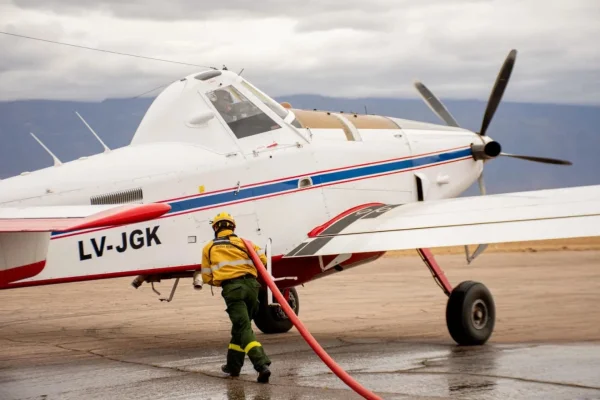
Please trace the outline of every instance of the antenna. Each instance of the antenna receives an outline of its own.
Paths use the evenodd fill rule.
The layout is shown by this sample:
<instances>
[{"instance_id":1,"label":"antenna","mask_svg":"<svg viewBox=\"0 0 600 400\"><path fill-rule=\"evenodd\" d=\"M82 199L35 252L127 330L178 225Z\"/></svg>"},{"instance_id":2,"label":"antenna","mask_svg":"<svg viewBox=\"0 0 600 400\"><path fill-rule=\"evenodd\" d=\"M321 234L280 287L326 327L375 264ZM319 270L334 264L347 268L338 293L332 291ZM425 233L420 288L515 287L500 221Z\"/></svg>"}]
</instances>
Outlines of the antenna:
<instances>
[{"instance_id":1,"label":"antenna","mask_svg":"<svg viewBox=\"0 0 600 400\"><path fill-rule=\"evenodd\" d=\"M45 146L42 141L35 136L31 131L30 133L37 142L50 154L53 159L54 163L54 166L58 166L62 165L62 162Z\"/></svg>"},{"instance_id":2,"label":"antenna","mask_svg":"<svg viewBox=\"0 0 600 400\"><path fill-rule=\"evenodd\" d=\"M133 57L138 58L151 60L178 64L182 65L199 67L204 68L211 68L211 67L195 64L176 61L156 58L143 56L134 54L124 53L108 50L89 47L67 43L27 36L13 33L9 33L4 31L0 31L0 34L6 35L49 43L67 46L84 49L101 52Z\"/></svg>"},{"instance_id":3,"label":"antenna","mask_svg":"<svg viewBox=\"0 0 600 400\"><path fill-rule=\"evenodd\" d=\"M91 132L97 139L102 145L104 148L104 153L110 152L110 150L100 138L96 133L85 120L76 110L75 112L77 115Z\"/></svg>"},{"instance_id":4,"label":"antenna","mask_svg":"<svg viewBox=\"0 0 600 400\"><path fill-rule=\"evenodd\" d=\"M368 114L367 108L366 104L365 106L364 104L365 114Z\"/></svg>"},{"instance_id":5,"label":"antenna","mask_svg":"<svg viewBox=\"0 0 600 400\"><path fill-rule=\"evenodd\" d=\"M242 76L241 75L245 68L242 68L240 72L239 71L238 76Z\"/></svg>"}]
</instances>

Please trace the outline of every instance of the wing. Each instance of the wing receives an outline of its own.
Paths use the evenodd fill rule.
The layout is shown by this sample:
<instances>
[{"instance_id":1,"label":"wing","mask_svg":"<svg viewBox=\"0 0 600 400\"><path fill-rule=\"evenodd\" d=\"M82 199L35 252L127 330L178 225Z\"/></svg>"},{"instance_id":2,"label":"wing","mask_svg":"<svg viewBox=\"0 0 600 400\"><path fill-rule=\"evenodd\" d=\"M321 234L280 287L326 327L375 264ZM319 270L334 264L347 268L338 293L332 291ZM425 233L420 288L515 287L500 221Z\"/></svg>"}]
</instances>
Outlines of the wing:
<instances>
[{"instance_id":1,"label":"wing","mask_svg":"<svg viewBox=\"0 0 600 400\"><path fill-rule=\"evenodd\" d=\"M137 204L139 205L103 206L99 205L79 206L55 206L12 208L0 208L0 288L4 287L12 282L32 277L40 273L44 268L51 232L58 231L68 231L120 225L141 222L159 217L169 211L171 207L166 204Z\"/></svg>"},{"instance_id":2,"label":"wing","mask_svg":"<svg viewBox=\"0 0 600 400\"><path fill-rule=\"evenodd\" d=\"M368 205L350 210L310 232L308 238L284 257L299 257L423 248L475 244L539 240L595 236L600 236L600 185L461 198L393 205Z\"/></svg>"}]
</instances>

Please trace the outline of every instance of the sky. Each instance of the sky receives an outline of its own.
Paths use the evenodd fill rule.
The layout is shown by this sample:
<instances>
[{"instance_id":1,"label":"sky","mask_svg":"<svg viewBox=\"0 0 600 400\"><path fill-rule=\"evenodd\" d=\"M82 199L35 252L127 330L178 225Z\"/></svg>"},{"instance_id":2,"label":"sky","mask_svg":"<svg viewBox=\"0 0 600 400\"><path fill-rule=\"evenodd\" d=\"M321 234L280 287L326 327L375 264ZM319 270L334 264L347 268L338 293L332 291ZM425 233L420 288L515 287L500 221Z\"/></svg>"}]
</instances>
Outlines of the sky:
<instances>
[{"instance_id":1,"label":"sky","mask_svg":"<svg viewBox=\"0 0 600 400\"><path fill-rule=\"evenodd\" d=\"M327 96L418 98L413 82L421 80L440 98L477 99L486 101L505 57L511 49L518 49L517 61L504 100L511 101L600 105L600 0L594 0L309 0L295 1L267 0L231 0L211 1L185 0L93 0L0 0L0 31L48 40L205 66L223 67L241 72L244 77L273 97L294 94L319 94ZM92 51L0 34L0 101L47 99L100 101L106 98L134 97L198 71L202 68ZM147 94L155 97L159 90Z\"/></svg>"}]
</instances>

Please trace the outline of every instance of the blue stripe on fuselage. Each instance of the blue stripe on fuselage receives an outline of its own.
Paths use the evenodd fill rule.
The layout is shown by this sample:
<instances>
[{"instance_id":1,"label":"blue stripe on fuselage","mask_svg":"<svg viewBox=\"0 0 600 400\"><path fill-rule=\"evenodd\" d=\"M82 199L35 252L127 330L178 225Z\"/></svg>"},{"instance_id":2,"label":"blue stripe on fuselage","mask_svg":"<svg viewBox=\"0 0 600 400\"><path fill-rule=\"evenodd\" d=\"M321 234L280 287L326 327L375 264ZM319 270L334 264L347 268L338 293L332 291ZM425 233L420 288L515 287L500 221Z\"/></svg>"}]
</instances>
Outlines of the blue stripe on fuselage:
<instances>
[{"instance_id":1,"label":"blue stripe on fuselage","mask_svg":"<svg viewBox=\"0 0 600 400\"><path fill-rule=\"evenodd\" d=\"M455 151L418 158L397 161L384 164L371 165L354 169L339 171L317 175L313 179L314 184L325 184L345 180L352 179L393 172L399 172L406 169L410 169L436 163L448 161L471 155L471 149L464 149Z\"/></svg>"},{"instance_id":2,"label":"blue stripe on fuselage","mask_svg":"<svg viewBox=\"0 0 600 400\"><path fill-rule=\"evenodd\" d=\"M172 208L169 214L196 209L231 202L244 200L260 196L287 191L298 188L298 178L285 181L279 182L251 188L241 188L237 194L235 189L230 192L208 195L201 197L176 201L170 204Z\"/></svg>"},{"instance_id":3,"label":"blue stripe on fuselage","mask_svg":"<svg viewBox=\"0 0 600 400\"><path fill-rule=\"evenodd\" d=\"M342 183L347 180L365 178L376 175L392 173L442 162L463 158L471 155L471 148L466 148L433 155L364 166L329 172L317 173L310 175L314 186L332 184L337 182ZM167 215L234 202L276 194L298 189L300 177L248 188L241 188L236 194L236 189L226 192L203 195L197 197L169 202L171 209ZM61 235L67 232L53 232L52 236Z\"/></svg>"},{"instance_id":4,"label":"blue stripe on fuselage","mask_svg":"<svg viewBox=\"0 0 600 400\"><path fill-rule=\"evenodd\" d=\"M471 155L471 149L463 149L450 152L423 157L361 167L332 172L318 173L310 176L314 186L339 182L351 179L362 178L374 175L395 172L441 162L449 161ZM177 201L170 203L172 208L170 213L175 213L253 198L271 195L297 189L300 178L294 178L289 180L248 188L242 188L236 195L236 190L228 192L210 195Z\"/></svg>"}]
</instances>

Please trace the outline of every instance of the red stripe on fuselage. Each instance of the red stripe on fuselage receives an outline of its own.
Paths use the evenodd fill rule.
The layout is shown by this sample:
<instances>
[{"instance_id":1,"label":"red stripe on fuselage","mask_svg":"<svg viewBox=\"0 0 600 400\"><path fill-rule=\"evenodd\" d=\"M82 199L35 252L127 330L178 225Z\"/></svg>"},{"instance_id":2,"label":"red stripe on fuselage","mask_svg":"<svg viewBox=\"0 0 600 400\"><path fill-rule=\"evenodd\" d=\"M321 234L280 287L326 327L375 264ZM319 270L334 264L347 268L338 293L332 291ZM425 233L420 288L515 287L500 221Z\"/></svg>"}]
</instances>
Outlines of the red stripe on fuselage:
<instances>
[{"instance_id":1,"label":"red stripe on fuselage","mask_svg":"<svg viewBox=\"0 0 600 400\"><path fill-rule=\"evenodd\" d=\"M273 277L288 277L292 276L297 277L297 280L288 280L275 282L281 288L296 286L309 281L317 277L321 277L337 272L334 268L324 271L321 270L319 257L290 258L283 258L283 255L277 255L272 257L273 267ZM201 264L187 265L150 269L78 276L32 281L8 283L0 282L0 290L7 289L79 282L106 279L128 277L140 275L160 275L178 272L197 270L201 268ZM350 268L373 261L382 256L386 252L375 252L373 253L357 253L352 255L351 258L339 264L343 268ZM337 256L323 256L323 263L326 265ZM41 270L35 274L27 277L31 277L42 271Z\"/></svg>"}]
</instances>

